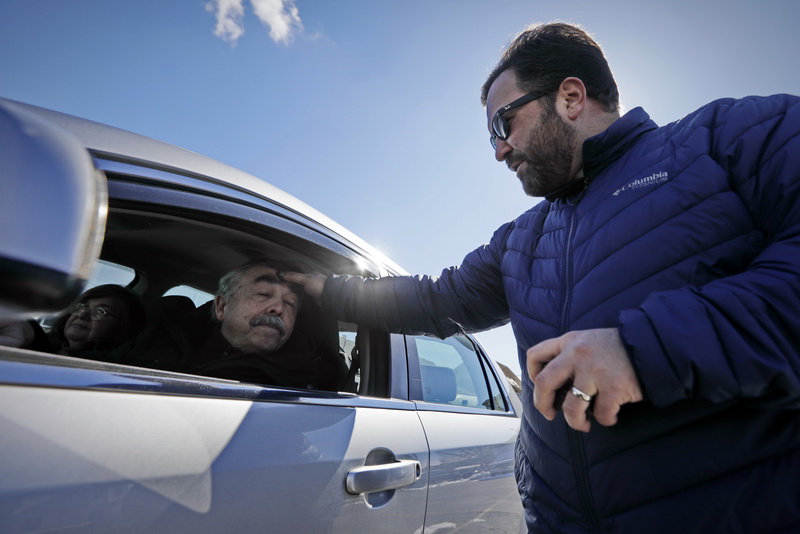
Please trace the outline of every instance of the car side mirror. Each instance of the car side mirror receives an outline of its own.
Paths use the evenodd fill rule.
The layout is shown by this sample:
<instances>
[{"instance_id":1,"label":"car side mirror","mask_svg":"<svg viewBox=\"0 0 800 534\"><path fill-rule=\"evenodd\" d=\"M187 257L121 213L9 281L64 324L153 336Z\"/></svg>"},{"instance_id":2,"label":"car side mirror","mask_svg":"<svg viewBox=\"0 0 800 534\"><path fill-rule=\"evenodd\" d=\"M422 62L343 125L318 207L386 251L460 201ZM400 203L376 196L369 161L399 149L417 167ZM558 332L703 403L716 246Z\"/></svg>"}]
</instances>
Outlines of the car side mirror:
<instances>
[{"instance_id":1,"label":"car side mirror","mask_svg":"<svg viewBox=\"0 0 800 534\"><path fill-rule=\"evenodd\" d=\"M0 236L0 316L21 312L60 310L69 305L81 292L99 255L104 234L107 210L107 186L105 176L94 167L90 154L75 137L16 102L0 98Z\"/></svg>"}]
</instances>

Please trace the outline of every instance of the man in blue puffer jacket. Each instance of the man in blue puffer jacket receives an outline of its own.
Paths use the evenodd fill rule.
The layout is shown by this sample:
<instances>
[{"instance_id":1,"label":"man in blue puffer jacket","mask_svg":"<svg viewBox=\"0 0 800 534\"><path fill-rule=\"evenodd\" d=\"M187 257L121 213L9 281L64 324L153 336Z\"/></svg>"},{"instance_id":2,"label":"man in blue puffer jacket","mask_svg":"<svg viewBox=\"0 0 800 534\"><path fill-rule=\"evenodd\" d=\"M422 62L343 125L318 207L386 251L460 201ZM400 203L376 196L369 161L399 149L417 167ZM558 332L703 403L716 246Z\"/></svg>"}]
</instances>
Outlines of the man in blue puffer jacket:
<instances>
[{"instance_id":1,"label":"man in blue puffer jacket","mask_svg":"<svg viewBox=\"0 0 800 534\"><path fill-rule=\"evenodd\" d=\"M517 450L517 477L530 532L717 533L800 532L800 192L800 99L786 95L718 100L667 126L657 127L640 107L619 117L617 88L600 47L579 27L558 23L528 28L513 41L486 82L482 93L496 158L515 171L527 193L547 199L496 232L489 243L467 255L461 266L447 269L438 277L393 277L370 281L351 276L312 277L289 273L285 277L303 284L343 319L407 333L428 332L444 337L462 331L478 331L512 321L522 366L524 414Z\"/></svg>"}]
</instances>

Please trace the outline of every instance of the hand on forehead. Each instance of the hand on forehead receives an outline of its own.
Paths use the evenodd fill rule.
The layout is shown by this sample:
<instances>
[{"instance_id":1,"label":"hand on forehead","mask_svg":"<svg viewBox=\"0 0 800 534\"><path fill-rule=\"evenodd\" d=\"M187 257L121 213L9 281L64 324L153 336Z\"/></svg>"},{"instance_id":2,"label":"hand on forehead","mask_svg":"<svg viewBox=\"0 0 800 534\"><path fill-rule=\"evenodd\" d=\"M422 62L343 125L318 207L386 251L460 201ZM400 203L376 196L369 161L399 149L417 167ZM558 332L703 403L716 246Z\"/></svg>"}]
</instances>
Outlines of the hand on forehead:
<instances>
[{"instance_id":1,"label":"hand on forehead","mask_svg":"<svg viewBox=\"0 0 800 534\"><path fill-rule=\"evenodd\" d=\"M274 268L264 266L260 266L255 268L248 274L247 278L250 284L255 285L262 283L277 285L285 287L294 293L298 298L302 296L302 291L300 287L293 283L284 280L280 275L280 271Z\"/></svg>"}]
</instances>

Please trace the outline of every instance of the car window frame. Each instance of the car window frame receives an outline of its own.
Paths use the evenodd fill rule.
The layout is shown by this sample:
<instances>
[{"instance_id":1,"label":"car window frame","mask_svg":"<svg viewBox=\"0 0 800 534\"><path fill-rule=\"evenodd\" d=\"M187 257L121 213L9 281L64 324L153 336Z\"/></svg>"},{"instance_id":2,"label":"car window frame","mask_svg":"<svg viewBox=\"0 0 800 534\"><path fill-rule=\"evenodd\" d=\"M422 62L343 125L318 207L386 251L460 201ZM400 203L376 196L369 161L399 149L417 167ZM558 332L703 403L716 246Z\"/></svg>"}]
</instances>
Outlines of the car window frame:
<instances>
[{"instance_id":1,"label":"car window frame","mask_svg":"<svg viewBox=\"0 0 800 534\"><path fill-rule=\"evenodd\" d=\"M95 164L107 173L110 210L130 205L145 213L172 214L186 214L188 219L228 228L225 224L235 220L259 238L261 234L278 233L285 235L294 243L304 245L298 252L312 257L320 253L336 259L342 258L362 268L365 275L373 275L383 270L378 264L367 259L355 245L347 242L336 233L282 206L235 188L226 188L221 184L158 169L99 158L95 155ZM210 377L101 362L0 346L4 366L9 369L10 376L25 377L7 382L32 385L87 388L113 382L113 388L135 391L139 389L164 394L184 394L226 398L237 397L250 400L254 398L285 401L292 400L325 399L326 404L334 399L355 406L365 404L386 408L386 401L407 401L405 348L387 334L364 330L374 351L378 346L384 350L385 361L372 360L370 373L376 386L370 388L371 395L357 395L345 392L312 391L245 383ZM105 378L96 381L81 378L83 371L90 377L101 373ZM68 375L76 380L62 380L66 368L74 369ZM34 365L38 372L30 374L22 371ZM140 276L136 277L129 285L136 285ZM58 375L42 370L48 367ZM412 404L401 409L414 409Z\"/></svg>"},{"instance_id":2,"label":"car window frame","mask_svg":"<svg viewBox=\"0 0 800 534\"><path fill-rule=\"evenodd\" d=\"M369 259L369 253L329 228L283 205L255 195L247 191L224 185L208 177L122 162L95 154L94 162L97 167L106 173L109 191L109 201L132 200L174 208L203 211L221 216L227 216L258 223L264 227L305 238L309 242L360 265L365 276L386 275L389 271L386 267ZM214 201L223 201L213 208Z\"/></svg>"}]
</instances>

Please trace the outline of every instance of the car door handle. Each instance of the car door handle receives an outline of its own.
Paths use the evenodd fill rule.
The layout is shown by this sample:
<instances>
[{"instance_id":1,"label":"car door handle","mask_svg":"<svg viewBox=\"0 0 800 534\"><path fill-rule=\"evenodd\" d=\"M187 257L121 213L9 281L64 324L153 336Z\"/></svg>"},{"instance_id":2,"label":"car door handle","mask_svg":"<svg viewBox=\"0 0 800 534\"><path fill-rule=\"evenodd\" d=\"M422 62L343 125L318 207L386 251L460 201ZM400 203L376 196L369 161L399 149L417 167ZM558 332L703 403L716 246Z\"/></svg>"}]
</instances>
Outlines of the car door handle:
<instances>
[{"instance_id":1,"label":"car door handle","mask_svg":"<svg viewBox=\"0 0 800 534\"><path fill-rule=\"evenodd\" d=\"M369 465L356 468L348 472L346 482L346 488L347 492L354 495L395 489L412 484L421 476L421 463L414 460L400 460L391 463L376 465Z\"/></svg>"}]
</instances>

